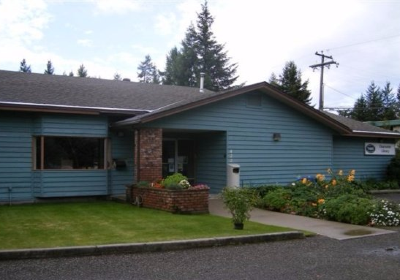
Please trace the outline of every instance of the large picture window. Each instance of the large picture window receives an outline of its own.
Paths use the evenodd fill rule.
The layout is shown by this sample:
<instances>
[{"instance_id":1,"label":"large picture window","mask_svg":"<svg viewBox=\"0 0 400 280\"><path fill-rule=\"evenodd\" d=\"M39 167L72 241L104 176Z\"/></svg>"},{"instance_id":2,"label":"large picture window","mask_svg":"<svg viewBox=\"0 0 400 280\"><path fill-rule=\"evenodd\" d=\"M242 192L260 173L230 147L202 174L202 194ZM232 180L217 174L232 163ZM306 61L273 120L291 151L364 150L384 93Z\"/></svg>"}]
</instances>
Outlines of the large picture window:
<instances>
[{"instance_id":1,"label":"large picture window","mask_svg":"<svg viewBox=\"0 0 400 280\"><path fill-rule=\"evenodd\" d=\"M34 137L33 141L34 169L40 170L47 169L106 169L106 138L93 138L71 137L60 137L40 136L38 137Z\"/></svg>"}]
</instances>

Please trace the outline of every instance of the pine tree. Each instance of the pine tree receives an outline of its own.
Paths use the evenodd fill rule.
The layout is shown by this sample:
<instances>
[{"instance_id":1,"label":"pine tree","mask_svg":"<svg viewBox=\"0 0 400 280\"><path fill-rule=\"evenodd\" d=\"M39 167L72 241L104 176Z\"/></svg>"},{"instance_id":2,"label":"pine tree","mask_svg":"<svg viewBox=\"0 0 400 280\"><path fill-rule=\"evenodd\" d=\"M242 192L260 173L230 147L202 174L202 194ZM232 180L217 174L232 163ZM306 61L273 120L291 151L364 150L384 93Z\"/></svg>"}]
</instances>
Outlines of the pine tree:
<instances>
[{"instance_id":1,"label":"pine tree","mask_svg":"<svg viewBox=\"0 0 400 280\"><path fill-rule=\"evenodd\" d=\"M392 120L396 119L396 113L397 109L396 98L392 91L393 90L390 85L390 82L387 82L385 86L381 91L382 98L383 104L383 119L386 120Z\"/></svg>"},{"instance_id":2,"label":"pine tree","mask_svg":"<svg viewBox=\"0 0 400 280\"><path fill-rule=\"evenodd\" d=\"M361 97L357 99L352 110L350 111L348 115L352 118L359 121L365 121L369 120L369 115L370 117L368 105L364 95L361 95Z\"/></svg>"},{"instance_id":3,"label":"pine tree","mask_svg":"<svg viewBox=\"0 0 400 280\"><path fill-rule=\"evenodd\" d=\"M160 80L157 68L153 63L151 59L150 55L145 55L145 60L141 62L137 69L140 71L136 74L138 74L139 82L146 83L155 83L159 84Z\"/></svg>"},{"instance_id":4,"label":"pine tree","mask_svg":"<svg viewBox=\"0 0 400 280\"><path fill-rule=\"evenodd\" d=\"M381 92L379 87L372 81L366 92L365 98L369 109L368 112L368 116L367 121L378 121L383 120L384 111L383 108L383 100Z\"/></svg>"},{"instance_id":5,"label":"pine tree","mask_svg":"<svg viewBox=\"0 0 400 280\"><path fill-rule=\"evenodd\" d=\"M67 76L73 77L74 75L73 71L70 71L69 75Z\"/></svg>"},{"instance_id":6,"label":"pine tree","mask_svg":"<svg viewBox=\"0 0 400 280\"><path fill-rule=\"evenodd\" d=\"M272 84L285 93L290 95L295 98L309 105L310 105L311 101L310 94L311 96L311 92L308 88L309 81L302 82L301 74L301 70L298 69L296 65L293 61L288 61L285 65L282 71L282 74L279 75L279 78L276 78L275 74L272 74L270 80L272 79Z\"/></svg>"},{"instance_id":7,"label":"pine tree","mask_svg":"<svg viewBox=\"0 0 400 280\"><path fill-rule=\"evenodd\" d=\"M237 68L237 64L230 64L230 59L224 49L224 45L218 44L212 31L211 30L214 19L209 11L207 1L202 6L202 12L197 14L198 17L196 27L192 23L188 28L180 50L173 48L168 55L164 74L163 83L195 87L199 87L199 78L201 72L205 73L204 87L210 90L219 91L231 88L238 78L236 75Z\"/></svg>"},{"instance_id":8,"label":"pine tree","mask_svg":"<svg viewBox=\"0 0 400 280\"><path fill-rule=\"evenodd\" d=\"M46 68L44 72L44 74L46 74L53 75L54 71L54 66L53 68L52 64L50 59L47 63Z\"/></svg>"},{"instance_id":9,"label":"pine tree","mask_svg":"<svg viewBox=\"0 0 400 280\"><path fill-rule=\"evenodd\" d=\"M31 73L31 67L30 65L28 66L25 59L23 59L20 64L20 72L29 73Z\"/></svg>"},{"instance_id":10,"label":"pine tree","mask_svg":"<svg viewBox=\"0 0 400 280\"><path fill-rule=\"evenodd\" d=\"M87 77L87 70L86 70L84 65L83 64L78 68L77 73L78 77Z\"/></svg>"}]
</instances>

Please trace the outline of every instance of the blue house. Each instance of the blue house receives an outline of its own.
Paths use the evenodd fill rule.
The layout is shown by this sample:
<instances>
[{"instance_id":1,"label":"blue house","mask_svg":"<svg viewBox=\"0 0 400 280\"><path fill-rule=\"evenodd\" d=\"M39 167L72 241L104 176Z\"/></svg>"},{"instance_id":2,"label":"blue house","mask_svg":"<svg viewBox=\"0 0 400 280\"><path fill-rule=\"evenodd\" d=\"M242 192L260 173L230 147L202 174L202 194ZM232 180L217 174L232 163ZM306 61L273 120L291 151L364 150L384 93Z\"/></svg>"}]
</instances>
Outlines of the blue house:
<instances>
[{"instance_id":1,"label":"blue house","mask_svg":"<svg viewBox=\"0 0 400 280\"><path fill-rule=\"evenodd\" d=\"M31 201L60 197L101 196L119 195L125 193L125 185L137 181L152 181L180 171L194 183L205 183L211 187L210 193L219 193L226 184L231 166L240 168L240 183L245 185L268 184L288 184L300 176L322 173L328 168L335 170L356 169L357 179L384 178L386 166L393 156L395 140L400 137L398 133L317 110L294 99L265 82L219 93L193 88L85 78L0 71L0 202Z\"/></svg>"}]
</instances>

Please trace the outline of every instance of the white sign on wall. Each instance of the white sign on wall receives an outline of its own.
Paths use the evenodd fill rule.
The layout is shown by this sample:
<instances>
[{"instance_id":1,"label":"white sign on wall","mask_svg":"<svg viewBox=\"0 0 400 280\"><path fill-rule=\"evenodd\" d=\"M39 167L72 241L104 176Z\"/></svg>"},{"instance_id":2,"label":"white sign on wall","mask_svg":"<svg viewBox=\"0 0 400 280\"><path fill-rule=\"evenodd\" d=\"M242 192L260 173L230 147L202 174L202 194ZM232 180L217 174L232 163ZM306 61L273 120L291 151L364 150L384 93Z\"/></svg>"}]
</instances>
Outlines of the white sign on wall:
<instances>
[{"instance_id":1,"label":"white sign on wall","mask_svg":"<svg viewBox=\"0 0 400 280\"><path fill-rule=\"evenodd\" d=\"M366 142L364 152L365 150L365 155L395 155L395 144L385 143L370 143Z\"/></svg>"}]
</instances>

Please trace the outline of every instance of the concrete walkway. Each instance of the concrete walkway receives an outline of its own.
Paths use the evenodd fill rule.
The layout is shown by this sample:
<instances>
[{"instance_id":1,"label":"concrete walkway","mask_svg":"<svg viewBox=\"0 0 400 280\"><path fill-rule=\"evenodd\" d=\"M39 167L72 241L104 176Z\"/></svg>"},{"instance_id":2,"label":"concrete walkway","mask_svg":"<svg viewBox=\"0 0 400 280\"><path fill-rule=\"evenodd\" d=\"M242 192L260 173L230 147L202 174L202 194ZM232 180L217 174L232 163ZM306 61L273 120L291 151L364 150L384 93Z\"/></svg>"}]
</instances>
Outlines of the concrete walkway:
<instances>
[{"instance_id":1,"label":"concrete walkway","mask_svg":"<svg viewBox=\"0 0 400 280\"><path fill-rule=\"evenodd\" d=\"M340 240L385 234L394 233L396 232L372 227L360 226L323 220L295 215L281 213L258 209L254 209L251 213L251 217L250 220L256 222L264 224L287 227L294 229L308 231L335 239ZM210 198L209 203L209 208L210 214L226 217L231 217L230 213L224 207L222 200L218 198Z\"/></svg>"}]
</instances>

